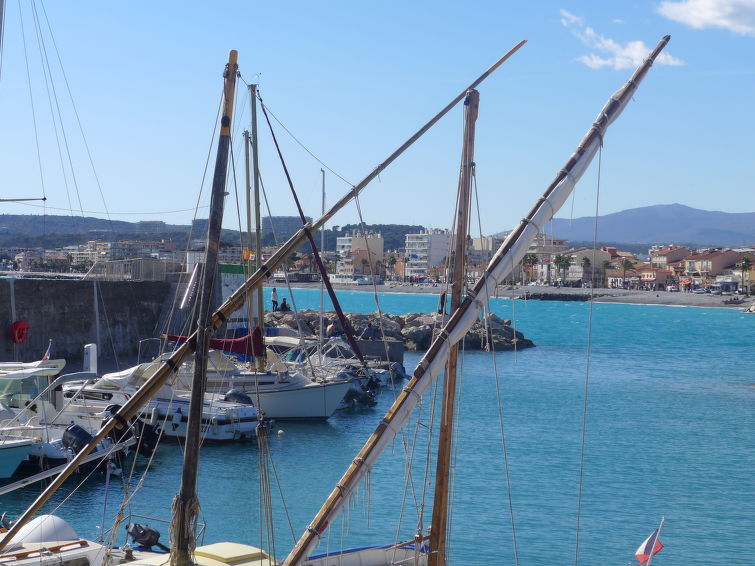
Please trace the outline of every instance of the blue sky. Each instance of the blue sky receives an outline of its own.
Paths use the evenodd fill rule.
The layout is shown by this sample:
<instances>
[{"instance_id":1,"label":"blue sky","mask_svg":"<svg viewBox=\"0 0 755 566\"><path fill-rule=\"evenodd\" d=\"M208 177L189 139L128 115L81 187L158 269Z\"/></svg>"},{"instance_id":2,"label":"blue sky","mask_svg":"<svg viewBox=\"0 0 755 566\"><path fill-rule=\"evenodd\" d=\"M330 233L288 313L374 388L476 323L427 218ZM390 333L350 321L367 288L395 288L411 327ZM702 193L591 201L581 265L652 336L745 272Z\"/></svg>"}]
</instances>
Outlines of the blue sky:
<instances>
[{"instance_id":1,"label":"blue sky","mask_svg":"<svg viewBox=\"0 0 755 566\"><path fill-rule=\"evenodd\" d=\"M655 65L628 108L606 136L599 199L596 204L597 168L594 164L559 217L603 214L646 205L680 203L707 210L755 212L753 142L755 127L755 0L695 0L660 2L269 2L35 2L38 19L49 21L96 172L96 182L46 28L43 35L76 179L64 184L30 3L21 1L35 111L32 115L18 3L6 6L0 99L1 198L42 195L34 127L36 120L48 214L87 215L130 221L160 219L170 223L188 223L207 198L200 190L221 89L221 74L229 49L238 49L240 70L246 82L258 82L265 101L278 118L311 152L348 181L356 183L510 47L523 38L529 42L479 88L482 97L475 144L482 233L510 229L525 215L576 146L607 98L627 80L638 60L666 34L672 35L663 63ZM451 226L463 121L460 108L451 113L366 190L360 204L365 222ZM307 215L320 216L320 166L276 124L277 132ZM273 215L296 213L264 124L260 122L261 171ZM348 185L329 172L326 177L329 204L346 192ZM247 126L249 115L246 93L239 91L236 133ZM233 184L226 205L226 228L239 227ZM39 206L2 203L2 213L44 213ZM234 143L239 185L243 184L240 133ZM359 219L352 205L336 217L335 225Z\"/></svg>"}]
</instances>

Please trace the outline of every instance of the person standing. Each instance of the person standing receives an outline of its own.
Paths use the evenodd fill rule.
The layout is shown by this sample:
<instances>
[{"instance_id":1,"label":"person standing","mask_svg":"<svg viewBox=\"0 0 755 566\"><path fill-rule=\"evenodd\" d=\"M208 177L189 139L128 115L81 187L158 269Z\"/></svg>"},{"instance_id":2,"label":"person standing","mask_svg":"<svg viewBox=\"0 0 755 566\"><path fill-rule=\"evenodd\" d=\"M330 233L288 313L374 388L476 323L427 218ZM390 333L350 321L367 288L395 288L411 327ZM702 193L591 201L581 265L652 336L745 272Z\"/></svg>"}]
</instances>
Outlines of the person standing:
<instances>
[{"instance_id":1,"label":"person standing","mask_svg":"<svg viewBox=\"0 0 755 566\"><path fill-rule=\"evenodd\" d=\"M272 291L271 296L272 308L273 312L278 310L278 296L276 288L273 288Z\"/></svg>"}]
</instances>

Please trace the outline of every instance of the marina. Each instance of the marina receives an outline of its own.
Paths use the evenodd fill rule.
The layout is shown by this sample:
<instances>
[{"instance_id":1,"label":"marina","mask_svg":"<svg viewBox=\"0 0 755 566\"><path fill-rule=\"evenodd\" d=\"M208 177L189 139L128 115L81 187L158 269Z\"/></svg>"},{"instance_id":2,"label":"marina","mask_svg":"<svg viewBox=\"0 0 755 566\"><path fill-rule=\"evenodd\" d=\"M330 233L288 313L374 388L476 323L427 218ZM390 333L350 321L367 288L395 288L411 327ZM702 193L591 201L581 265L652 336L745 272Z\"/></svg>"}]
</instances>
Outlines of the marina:
<instances>
[{"instance_id":1,"label":"marina","mask_svg":"<svg viewBox=\"0 0 755 566\"><path fill-rule=\"evenodd\" d=\"M211 141L202 173L200 158L192 155L199 192L185 245L116 241L114 222L96 239L53 252L26 250L12 257L12 270L40 265L90 271L79 281L64 280L79 311L62 314L33 290L48 287L32 278L3 280L10 331L5 350L15 360L45 339L48 347L39 362L3 367L4 463L0 503L0 564L60 566L354 566L489 564L619 563L632 560L650 566L663 548L663 566L694 563L706 553L730 565L753 557L754 392L749 360L755 338L749 285L755 254L751 248L698 250L653 244L648 265L614 246L596 248L604 145L632 162L646 161L649 147L635 142L636 131L657 136L658 124L610 126L643 95L642 109L664 107L665 89L638 90L653 66L685 66L686 62L665 50L672 36L663 33L653 48L634 40L616 61L584 56L574 62L621 71L595 117L573 131L564 112L556 129L570 138L557 165L544 160L527 169L556 171L537 191L512 177L518 197L478 199L478 160L485 187L485 163L501 165L501 88L482 83L504 66L509 87L521 80L524 66L508 67L528 41L518 39L466 87L425 102L438 113L400 122L399 135L375 153L383 159L366 167L350 153L358 173L338 174L285 127L258 91L262 76L231 48L225 66L215 66L215 93L222 81L213 132L186 137ZM405 249L384 256L383 235L367 230L363 212L376 210L364 189L405 166L396 162L422 138L462 149L457 171L446 157L419 160L434 194L422 206L423 216L451 219L450 230L404 224ZM574 191L582 178L595 182L593 249L558 244L547 230L583 196ZM40 438L18 442L16 420L24 427L64 427L55 476L42 456L12 471L20 449L51 450ZM64 129L57 92L48 86L60 69L100 196L100 182L59 54L54 68L41 56L55 134ZM322 167L317 197L288 167L292 141ZM88 335L82 372L59 375L67 360L52 359L52 328L65 337L64 357ZM617 44L596 35L582 18L560 9L560 25L595 49ZM525 193L528 205L507 232L484 236L482 218L517 207ZM337 255L326 252L326 228L353 206L358 229L336 239ZM640 301L610 288L680 291L719 297ZM42 4L30 4L40 56L53 33ZM144 302L129 288L99 285L112 277L153 282ZM64 184L76 183L67 140L57 140ZM420 293L401 293L400 285L382 279L398 265L403 279L422 285ZM117 371L97 371L97 347L108 342ZM479 108L497 115L487 133L475 138ZM277 235L268 195L287 201ZM535 292L534 282L581 288L579 293ZM326 199L326 170L349 187ZM157 235L168 226L163 220L139 223L139 228ZM263 203L274 243L263 252ZM626 172L606 158L606 184ZM384 336L395 341L399 351L376 348ZM547 259L531 253L536 239L547 248ZM96 449L105 456L98 464L82 466ZM0 0L0 47L5 27L5 3ZM448 121L463 116L461 131L451 132ZM258 110L266 136L259 153ZM42 197L5 200L47 202L43 181ZM40 137L33 124L42 181ZM458 177L455 203L447 190ZM177 172L170 186L188 185ZM236 213L237 230L223 229ZM314 199L322 213L308 217ZM113 259L140 250L140 258ZM413 196L412 184L395 192ZM387 228L393 243L402 232Z\"/></svg>"},{"instance_id":2,"label":"marina","mask_svg":"<svg viewBox=\"0 0 755 566\"><path fill-rule=\"evenodd\" d=\"M701 553L714 552L725 562L745 566L755 551L749 532L755 505L751 497L754 457L752 404L755 399L752 374L743 362L754 347L751 317L734 310L593 303L591 375L582 551L594 561L625 564L662 514L667 517L659 563L681 566L697 562ZM573 556L580 418L587 342L588 303L493 300L491 306L496 315L516 321L517 328L536 340L537 348L496 354L500 366L520 560L524 563L565 563ZM456 460L457 488L465 486L463 496L453 499L461 541L483 529L475 544L451 542L453 557L474 554L490 561L511 550L510 526L505 508L488 504L505 492L497 431L495 384L489 372L489 352L466 353L460 422L460 451ZM280 424L270 439L270 449L294 529L302 530L393 398L386 388L373 409L337 413L326 422ZM250 442L232 446L206 445L199 482L207 543L230 537L256 546L260 543L258 453L256 444ZM378 535L391 539L396 535L387 523L397 510L396 499L403 491L403 460L399 440L371 475L369 494L362 491L347 518L331 527L330 546L367 544ZM107 525L123 489L93 478L82 486L79 495L64 502L73 485L69 484L51 502L48 509L64 515L82 536L95 538L99 532L90 519L104 516ZM133 511L167 520L181 465L180 444L162 443L141 492L133 501ZM379 299L386 312L433 310L438 300L433 295L383 294ZM33 498L39 487L2 496L3 511L16 517ZM342 305L348 312L370 312L371 292L341 294ZM277 494L275 520L278 546L291 544L291 530ZM294 290L303 306L319 304L319 290ZM228 513L243 498L246 511L230 520ZM407 368L419 359L419 353L406 352ZM167 528L151 521L162 533L167 540ZM403 535L412 535L411 521Z\"/></svg>"}]
</instances>

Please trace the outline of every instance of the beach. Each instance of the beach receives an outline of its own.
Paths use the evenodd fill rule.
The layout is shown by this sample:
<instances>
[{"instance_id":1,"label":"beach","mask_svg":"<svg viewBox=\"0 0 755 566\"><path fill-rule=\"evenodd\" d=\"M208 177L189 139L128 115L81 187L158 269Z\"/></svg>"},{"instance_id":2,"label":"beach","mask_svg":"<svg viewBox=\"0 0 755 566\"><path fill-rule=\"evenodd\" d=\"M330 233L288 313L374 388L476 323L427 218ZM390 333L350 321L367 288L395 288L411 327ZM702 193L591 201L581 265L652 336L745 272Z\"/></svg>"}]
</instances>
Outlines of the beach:
<instances>
[{"instance_id":1,"label":"beach","mask_svg":"<svg viewBox=\"0 0 755 566\"><path fill-rule=\"evenodd\" d=\"M594 289L532 285L522 286L507 285L498 287L497 297L526 298L534 295L575 296L575 300L586 300L591 297L594 302L651 305L682 306L713 308L733 308L744 309L755 303L755 297L747 297L738 295L728 296L679 292L598 288ZM417 284L394 282L390 282L376 286L378 293L415 293L438 294L444 290L444 286L431 284ZM339 290L373 292L373 285L347 285L333 284L334 289ZM292 283L291 288L320 288L320 283ZM742 302L734 304L724 302L733 299L741 299ZM278 282L278 289L283 286Z\"/></svg>"}]
</instances>

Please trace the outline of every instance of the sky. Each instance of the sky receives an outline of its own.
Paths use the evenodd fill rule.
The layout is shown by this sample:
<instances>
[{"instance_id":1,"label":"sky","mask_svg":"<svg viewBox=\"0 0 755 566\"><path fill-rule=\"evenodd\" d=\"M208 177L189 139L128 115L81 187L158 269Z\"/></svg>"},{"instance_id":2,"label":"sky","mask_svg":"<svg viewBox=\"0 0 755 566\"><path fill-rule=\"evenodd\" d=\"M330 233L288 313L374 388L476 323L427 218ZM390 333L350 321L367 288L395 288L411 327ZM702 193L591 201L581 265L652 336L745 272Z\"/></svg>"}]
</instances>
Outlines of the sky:
<instances>
[{"instance_id":1,"label":"sky","mask_svg":"<svg viewBox=\"0 0 755 566\"><path fill-rule=\"evenodd\" d=\"M0 199L47 196L46 203L0 203L0 213L81 215L130 221L157 220L180 225L205 216L215 151L213 136L228 49L238 49L241 77L235 116L233 155L237 180L228 182L224 227L245 226L242 129L249 128L249 101L244 84L254 82L275 119L273 125L306 215L321 216L321 168L325 168L326 199L329 207L516 43L525 38L529 43L478 87L481 98L475 145L478 195L471 232L489 234L511 229L524 217L569 157L611 94L623 85L646 54L668 33L672 39L626 110L606 135L604 149L558 216L564 218L606 214L644 206L679 203L704 210L755 212L753 133L755 129L755 0L695 0L610 2L566 1L266 2L119 1L6 2L0 85ZM451 227L463 128L460 105L379 176L361 195L359 209L351 203L330 224L365 222ZM262 214L295 215L296 210L263 117L259 117L260 169L269 208Z\"/></svg>"}]
</instances>

